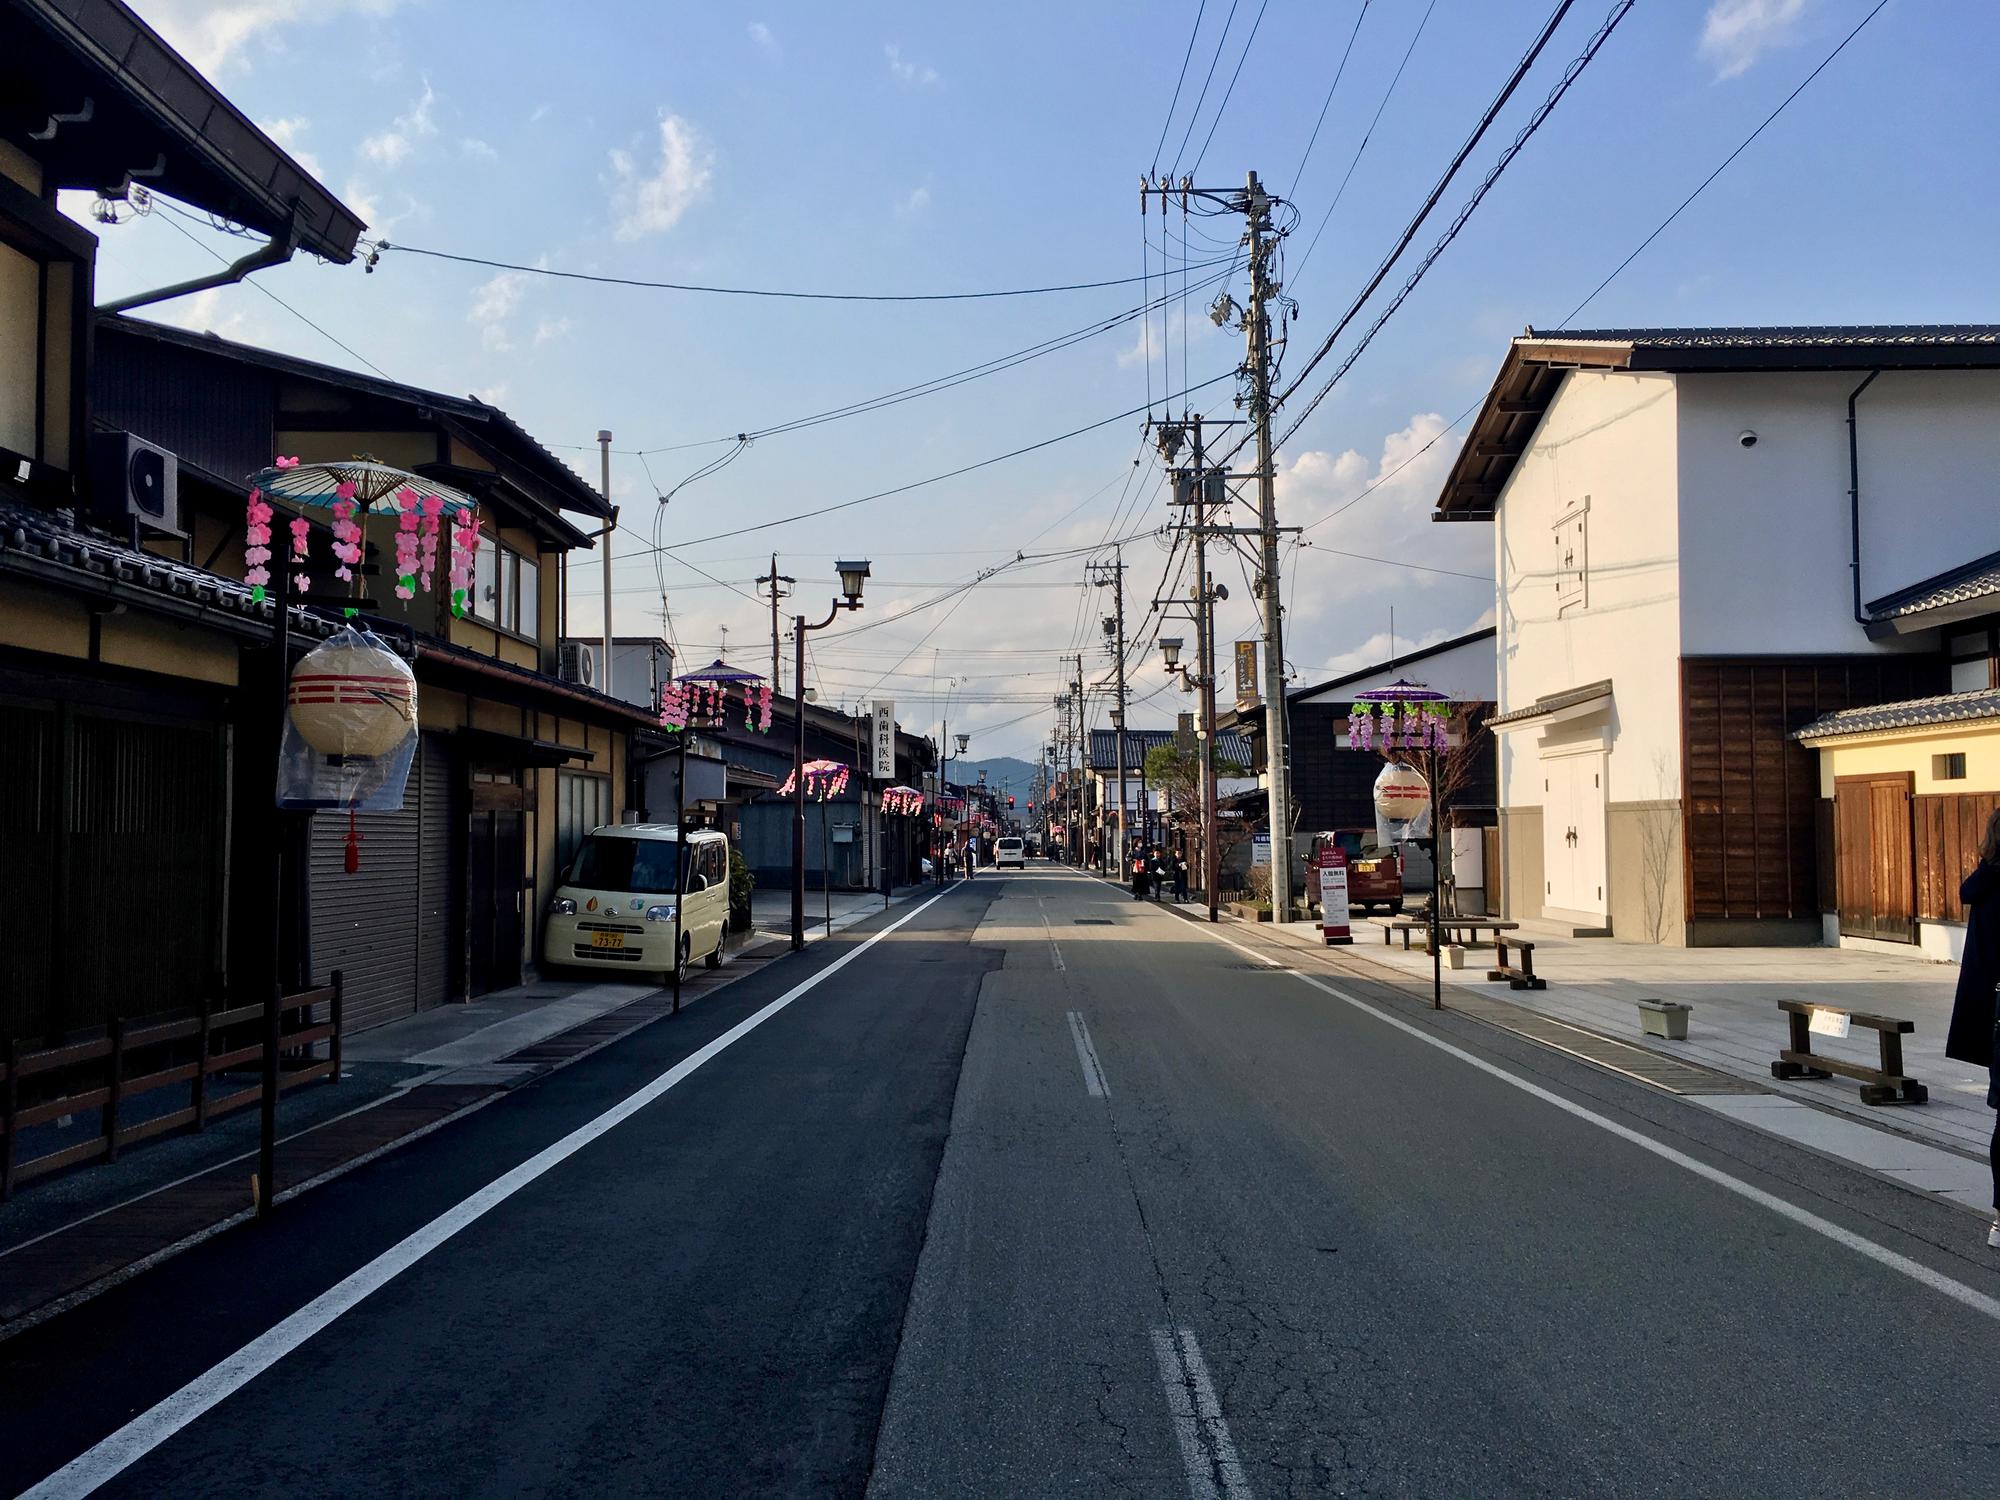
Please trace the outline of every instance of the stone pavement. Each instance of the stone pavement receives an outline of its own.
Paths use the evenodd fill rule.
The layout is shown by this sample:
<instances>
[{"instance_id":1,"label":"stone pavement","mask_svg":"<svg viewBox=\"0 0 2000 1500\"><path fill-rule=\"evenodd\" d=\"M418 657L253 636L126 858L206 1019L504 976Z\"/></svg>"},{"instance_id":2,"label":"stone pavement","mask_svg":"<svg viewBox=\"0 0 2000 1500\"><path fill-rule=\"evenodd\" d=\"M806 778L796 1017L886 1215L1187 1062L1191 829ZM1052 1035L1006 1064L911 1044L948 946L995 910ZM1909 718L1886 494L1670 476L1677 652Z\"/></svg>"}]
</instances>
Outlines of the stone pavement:
<instances>
[{"instance_id":1,"label":"stone pavement","mask_svg":"<svg viewBox=\"0 0 2000 1500\"><path fill-rule=\"evenodd\" d=\"M1491 994L1525 1009L1759 1084L1761 1095L1696 1098L1698 1104L1990 1216L1993 1183L1985 1154L1995 1126L1984 1072L1945 1058L1942 1048L1959 969L1918 959L1828 948L1672 948L1607 939L1565 939L1525 923L1519 935L1535 943L1533 967L1549 988L1517 991L1486 980L1492 947L1467 948L1463 970L1444 969L1446 1006L1457 988ZM1786 997L1909 1018L1917 1030L1903 1038L1905 1070L1931 1090L1928 1103L1914 1106L1863 1105L1853 1080L1776 1080L1769 1068L1788 1035L1777 1001ZM1433 970L1429 954L1383 943L1384 925L1370 918L1354 925L1355 942L1343 954L1389 969L1402 984L1428 990ZM1640 998L1679 1000L1692 1006L1688 1041L1675 1043L1641 1035L1635 1001ZM1873 1065L1879 1060L1874 1033L1857 1028L1844 1040L1814 1036L1814 1050ZM1325 951L1316 924L1265 925L1265 930L1291 942Z\"/></svg>"},{"instance_id":2,"label":"stone pavement","mask_svg":"<svg viewBox=\"0 0 2000 1500\"><path fill-rule=\"evenodd\" d=\"M885 909L884 899L880 891L835 890L827 894L809 884L804 902L807 942L816 941ZM789 942L790 926L790 887L767 888L759 886L752 894L752 914L755 933ZM898 886L890 900L890 905L940 891L946 887L934 883ZM830 930L826 916L830 906L832 917Z\"/></svg>"}]
</instances>

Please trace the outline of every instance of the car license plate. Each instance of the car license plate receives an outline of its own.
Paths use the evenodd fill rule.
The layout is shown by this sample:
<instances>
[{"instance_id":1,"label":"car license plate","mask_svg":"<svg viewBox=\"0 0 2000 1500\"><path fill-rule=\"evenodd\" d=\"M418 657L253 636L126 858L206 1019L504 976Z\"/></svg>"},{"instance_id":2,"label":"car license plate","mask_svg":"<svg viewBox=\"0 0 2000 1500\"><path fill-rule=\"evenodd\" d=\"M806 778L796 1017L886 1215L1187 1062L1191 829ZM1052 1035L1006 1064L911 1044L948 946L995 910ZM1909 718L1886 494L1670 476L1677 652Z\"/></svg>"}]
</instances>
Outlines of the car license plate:
<instances>
[{"instance_id":1,"label":"car license plate","mask_svg":"<svg viewBox=\"0 0 2000 1500\"><path fill-rule=\"evenodd\" d=\"M622 949L624 945L625 933L610 931L594 931L591 935L591 946L596 949Z\"/></svg>"}]
</instances>

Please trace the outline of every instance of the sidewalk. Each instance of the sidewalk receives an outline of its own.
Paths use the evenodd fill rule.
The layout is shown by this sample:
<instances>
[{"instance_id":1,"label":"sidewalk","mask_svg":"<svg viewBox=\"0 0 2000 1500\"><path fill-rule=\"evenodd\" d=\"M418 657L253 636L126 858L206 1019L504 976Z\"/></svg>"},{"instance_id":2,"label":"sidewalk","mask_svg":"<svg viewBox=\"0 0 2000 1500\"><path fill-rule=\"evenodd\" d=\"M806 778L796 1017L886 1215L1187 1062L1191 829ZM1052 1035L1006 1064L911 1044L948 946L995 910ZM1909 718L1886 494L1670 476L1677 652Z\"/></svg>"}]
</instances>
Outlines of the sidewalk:
<instances>
[{"instance_id":1,"label":"sidewalk","mask_svg":"<svg viewBox=\"0 0 2000 1500\"><path fill-rule=\"evenodd\" d=\"M1953 966L1830 948L1668 948L1609 939L1564 939L1523 924L1521 935L1535 943L1534 968L1549 988L1517 991L1486 980L1492 947L1467 948L1465 969L1443 971L1445 1005L1460 991L1467 1000L1497 998L1525 1010L1758 1085L1754 1094L1690 1098L1698 1105L1896 1180L1906 1187L1991 1215L1992 1180L1985 1154L1995 1126L1984 1073L1945 1058L1942 1051L1958 970ZM1932 1091L1923 1106L1868 1106L1852 1080L1776 1080L1769 1072L1788 1031L1776 1002L1789 997L1911 1019L1917 1030L1903 1038L1905 1068ZM1433 970L1429 954L1383 943L1384 924L1372 919L1355 922L1353 945L1329 950L1315 924L1258 924L1257 930L1282 942L1378 966L1401 987L1429 995ZM1687 1042L1669 1042L1640 1034L1636 999L1677 999L1693 1006ZM1814 1037L1814 1050L1871 1064L1878 1062L1875 1033L1856 1029L1847 1040Z\"/></svg>"},{"instance_id":2,"label":"sidewalk","mask_svg":"<svg viewBox=\"0 0 2000 1500\"><path fill-rule=\"evenodd\" d=\"M279 1202L490 1102L514 1087L566 1065L671 1013L671 990L627 982L602 982L565 975L420 1013L347 1038L340 1083L308 1085L283 1097L279 1119ZM258 1110L231 1113L199 1134L177 1134L125 1152L116 1164L87 1167L28 1184L0 1208L0 1337L5 1337L253 1214L250 1180L257 1152ZM696 969L681 998L686 1007L789 952L784 940L755 931L730 941L723 970ZM78 1129L93 1129L93 1113L78 1117Z\"/></svg>"},{"instance_id":3,"label":"sidewalk","mask_svg":"<svg viewBox=\"0 0 2000 1500\"><path fill-rule=\"evenodd\" d=\"M809 885L804 897L805 937L809 943L844 929L886 909L881 891L835 890L827 894ZM780 888L756 888L752 895L752 916L755 933L789 943L791 927L791 896L789 886ZM888 904L895 904L940 891L946 887L933 883L914 883L896 887ZM826 916L830 905L832 918L830 930Z\"/></svg>"}]
</instances>

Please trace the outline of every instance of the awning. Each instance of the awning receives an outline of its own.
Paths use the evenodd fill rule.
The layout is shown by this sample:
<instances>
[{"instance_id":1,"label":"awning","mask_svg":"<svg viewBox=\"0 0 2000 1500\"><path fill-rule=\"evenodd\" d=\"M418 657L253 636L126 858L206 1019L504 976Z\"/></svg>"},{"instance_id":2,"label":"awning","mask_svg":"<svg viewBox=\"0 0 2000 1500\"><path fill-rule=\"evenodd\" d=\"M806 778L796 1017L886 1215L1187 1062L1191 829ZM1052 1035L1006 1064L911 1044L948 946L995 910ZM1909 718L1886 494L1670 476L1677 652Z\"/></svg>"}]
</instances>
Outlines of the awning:
<instances>
[{"instance_id":1,"label":"awning","mask_svg":"<svg viewBox=\"0 0 2000 1500\"><path fill-rule=\"evenodd\" d=\"M1612 695L1612 681L1605 680L1537 698L1530 704L1493 717L1486 722L1490 730L1503 731L1550 723L1565 719L1584 717L1603 711Z\"/></svg>"},{"instance_id":2,"label":"awning","mask_svg":"<svg viewBox=\"0 0 2000 1500\"><path fill-rule=\"evenodd\" d=\"M452 741L473 757L529 767L559 767L571 761L580 761L589 765L594 759L593 751L556 742L473 728L461 728L453 732Z\"/></svg>"}]
</instances>

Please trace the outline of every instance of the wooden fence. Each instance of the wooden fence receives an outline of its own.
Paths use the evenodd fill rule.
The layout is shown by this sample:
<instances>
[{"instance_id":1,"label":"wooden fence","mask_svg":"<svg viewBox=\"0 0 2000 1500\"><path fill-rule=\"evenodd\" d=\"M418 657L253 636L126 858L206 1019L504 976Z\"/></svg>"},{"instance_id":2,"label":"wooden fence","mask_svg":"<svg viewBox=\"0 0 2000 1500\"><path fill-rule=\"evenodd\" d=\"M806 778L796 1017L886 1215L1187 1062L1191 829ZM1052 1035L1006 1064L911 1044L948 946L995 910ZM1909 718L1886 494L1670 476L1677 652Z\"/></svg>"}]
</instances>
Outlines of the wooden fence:
<instances>
[{"instance_id":1,"label":"wooden fence","mask_svg":"<svg viewBox=\"0 0 2000 1500\"><path fill-rule=\"evenodd\" d=\"M184 1128L203 1129L210 1120L261 1100L267 1043L262 1036L266 1006L253 1004L217 1011L204 1004L199 1015L138 1023L114 1020L100 1032L30 1052L10 1040L0 1067L0 1202L10 1195L16 1184L96 1158L115 1163L122 1147ZM340 1080L343 976L335 970L329 985L283 997L277 1043L280 1059L278 1093L317 1079ZM92 1111L100 1112L100 1127L90 1138L20 1160L21 1133L37 1125ZM179 1086L188 1088L187 1102L179 1108L130 1123L121 1120L121 1111L138 1095ZM255 1081L216 1076L255 1068ZM327 1057L314 1059L311 1048L326 1042Z\"/></svg>"}]
</instances>

